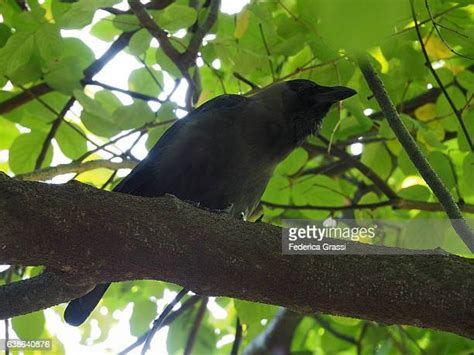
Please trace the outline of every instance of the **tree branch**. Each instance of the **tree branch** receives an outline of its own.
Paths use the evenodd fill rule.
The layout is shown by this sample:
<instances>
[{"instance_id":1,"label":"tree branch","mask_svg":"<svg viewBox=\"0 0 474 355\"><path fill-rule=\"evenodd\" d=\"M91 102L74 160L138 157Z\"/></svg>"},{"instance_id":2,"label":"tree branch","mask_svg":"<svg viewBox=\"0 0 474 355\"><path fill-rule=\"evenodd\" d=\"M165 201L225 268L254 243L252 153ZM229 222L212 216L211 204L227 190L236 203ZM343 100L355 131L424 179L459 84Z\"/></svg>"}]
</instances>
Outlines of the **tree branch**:
<instances>
[{"instance_id":1,"label":"tree branch","mask_svg":"<svg viewBox=\"0 0 474 355\"><path fill-rule=\"evenodd\" d=\"M44 141L40 152L35 163L35 170L40 169L43 163L46 156L51 143L56 134L58 129L66 114L75 102L75 98L71 96L68 100L61 111L58 115L56 119L52 122L51 127Z\"/></svg>"},{"instance_id":2,"label":"tree branch","mask_svg":"<svg viewBox=\"0 0 474 355\"><path fill-rule=\"evenodd\" d=\"M186 70L186 68L182 65L181 60L181 53L176 50L171 43L168 37L168 33L161 28L156 24L151 16L147 13L146 9L139 0L128 0L128 3L131 9L141 24L152 36L158 40L160 46L163 50L166 55L174 62L181 71Z\"/></svg>"},{"instance_id":3,"label":"tree branch","mask_svg":"<svg viewBox=\"0 0 474 355\"><path fill-rule=\"evenodd\" d=\"M418 147L415 141L400 118L392 102L387 93L381 80L370 62L368 56L358 58L359 64L363 74L368 84L375 96L390 126L409 156L411 160L440 202L450 219L454 229L471 251L474 252L474 234L469 227L464 219L460 210L453 197Z\"/></svg>"},{"instance_id":4,"label":"tree branch","mask_svg":"<svg viewBox=\"0 0 474 355\"><path fill-rule=\"evenodd\" d=\"M295 331L299 324L303 320L304 315L293 312L287 309L281 309L271 321L266 329L257 336L247 347L244 352L244 355L254 355L277 354L290 354L292 340Z\"/></svg>"},{"instance_id":5,"label":"tree branch","mask_svg":"<svg viewBox=\"0 0 474 355\"><path fill-rule=\"evenodd\" d=\"M28 173L16 175L15 178L21 180L27 180L31 181L33 180L44 181L49 180L56 176L71 173L79 173L100 168L104 168L112 170L123 169L132 169L139 163L136 161L127 159L120 162L114 162L104 159L98 159L85 162L76 161L68 164L63 164L38 170Z\"/></svg>"},{"instance_id":6,"label":"tree branch","mask_svg":"<svg viewBox=\"0 0 474 355\"><path fill-rule=\"evenodd\" d=\"M152 101L160 103L164 103L166 101L162 100L161 100L156 97L144 94L137 92L124 89L116 87L94 80L88 80L83 82L85 83L83 84L89 85L98 86L111 91L116 91L127 95L131 97L146 101Z\"/></svg>"},{"instance_id":7,"label":"tree branch","mask_svg":"<svg viewBox=\"0 0 474 355\"><path fill-rule=\"evenodd\" d=\"M145 198L118 193L104 192L78 182L56 185L16 180L0 173L0 263L24 265L43 265L59 274L70 285L89 285L113 281L153 279L176 283L203 295L224 296L283 306L300 313L319 312L357 317L392 324L408 324L444 330L474 338L474 260L430 253L419 256L421 252L351 243L347 247L361 255L308 255L304 257L281 255L281 228L263 223L249 223L199 209L170 196L159 198ZM11 309L12 299L0 296L0 315L9 317L55 305L85 293L86 289L81 286L75 291L60 294L59 282L53 282L47 295L26 300L15 297L16 309ZM14 286L21 287L23 296L37 291L31 281L22 281ZM379 253L404 254L400 255L373 255Z\"/></svg>"},{"instance_id":8,"label":"tree branch","mask_svg":"<svg viewBox=\"0 0 474 355\"><path fill-rule=\"evenodd\" d=\"M384 181L369 167L350 154L332 144L331 149L331 154L337 157L342 160L349 162L351 165L357 169L365 176L374 183L375 186L390 199L396 199L397 195L389 185ZM304 143L303 147L310 152L327 153L327 149L314 145L308 143ZM318 138L324 142L325 144L329 146L329 141L318 133Z\"/></svg>"},{"instance_id":9,"label":"tree branch","mask_svg":"<svg viewBox=\"0 0 474 355\"><path fill-rule=\"evenodd\" d=\"M0 287L0 319L6 319L16 314L23 314L33 312L62 302L66 299L73 298L78 294L83 294L92 289L95 285L89 284L69 283L67 278L61 277L59 273L50 272L46 271L40 275L26 280L10 283Z\"/></svg>"},{"instance_id":10,"label":"tree branch","mask_svg":"<svg viewBox=\"0 0 474 355\"><path fill-rule=\"evenodd\" d=\"M151 10L161 10L165 8L175 1L173 0L154 0L144 5L146 9ZM122 10L112 7L106 7L101 9L115 15L130 14L134 13L130 10Z\"/></svg>"},{"instance_id":11,"label":"tree branch","mask_svg":"<svg viewBox=\"0 0 474 355\"><path fill-rule=\"evenodd\" d=\"M207 309L208 297L203 297L200 305L191 329L185 346L184 355L188 355L192 354L192 350L196 341L199 331L201 325L204 318L205 313Z\"/></svg>"},{"instance_id":12,"label":"tree branch","mask_svg":"<svg viewBox=\"0 0 474 355\"><path fill-rule=\"evenodd\" d=\"M354 204L338 206L325 206L303 205L289 205L279 204L263 201L262 204L269 207L297 210L311 210L334 211L354 210L363 209L375 209L390 206L394 208L406 210L418 210L434 212L440 212L445 211L443 207L440 203L411 200L408 200L397 197L396 199L383 201L372 203L358 204ZM474 213L474 205L468 204L460 204L459 207L463 212Z\"/></svg>"},{"instance_id":13,"label":"tree branch","mask_svg":"<svg viewBox=\"0 0 474 355\"><path fill-rule=\"evenodd\" d=\"M207 34L214 24L217 19L219 9L221 1L219 0L210 0L209 12L203 24L197 28L182 58L183 64L186 68L190 67L196 58L199 49L202 43L203 38Z\"/></svg>"}]
</instances>

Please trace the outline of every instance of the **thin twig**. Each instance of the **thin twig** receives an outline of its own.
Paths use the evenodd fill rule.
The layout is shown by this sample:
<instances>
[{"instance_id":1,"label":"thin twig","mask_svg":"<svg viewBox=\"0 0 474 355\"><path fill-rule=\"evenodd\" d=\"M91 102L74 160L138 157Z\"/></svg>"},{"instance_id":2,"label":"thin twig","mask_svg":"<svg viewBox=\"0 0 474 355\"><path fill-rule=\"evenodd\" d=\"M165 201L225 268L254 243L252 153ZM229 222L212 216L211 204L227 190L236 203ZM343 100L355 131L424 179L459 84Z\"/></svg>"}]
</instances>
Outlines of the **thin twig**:
<instances>
[{"instance_id":1,"label":"thin twig","mask_svg":"<svg viewBox=\"0 0 474 355\"><path fill-rule=\"evenodd\" d=\"M261 88L256 84L255 84L241 75L241 74L237 72L233 72L233 76L237 79L241 81L250 86L252 90L257 90Z\"/></svg>"},{"instance_id":2,"label":"thin twig","mask_svg":"<svg viewBox=\"0 0 474 355\"><path fill-rule=\"evenodd\" d=\"M318 323L327 331L332 335L337 338L344 341L354 345L356 346L358 345L358 341L354 338L344 334L340 332L333 327L332 326L329 321L318 315L313 315L313 317L317 323Z\"/></svg>"},{"instance_id":3,"label":"thin twig","mask_svg":"<svg viewBox=\"0 0 474 355\"><path fill-rule=\"evenodd\" d=\"M195 295L188 299L182 304L180 308L170 314L162 323L161 327L167 326L169 325L180 316L187 310L196 304L202 297ZM144 343L151 329L141 336L131 345L119 353L120 355L124 355Z\"/></svg>"},{"instance_id":4,"label":"thin twig","mask_svg":"<svg viewBox=\"0 0 474 355\"><path fill-rule=\"evenodd\" d=\"M442 82L431 64L429 56L425 47L418 23L414 4L414 0L410 0L410 4L411 8L412 16L415 23L415 27L417 35L423 54L425 58L425 64L428 68L432 74L435 80L442 91L457 118L458 121L461 127L469 146L470 146L471 151L474 151L474 146L470 136L464 122L461 114L455 105Z\"/></svg>"},{"instance_id":5,"label":"thin twig","mask_svg":"<svg viewBox=\"0 0 474 355\"><path fill-rule=\"evenodd\" d=\"M445 210L440 203L419 201L415 200L408 200L400 198L388 200L372 203L358 204L354 204L338 206L325 206L303 205L288 205L268 202L263 200L260 204L273 208L278 208L296 210L304 210L337 211L368 209L372 210L384 207L390 207L403 210L419 210L431 212L441 212ZM474 205L470 204L459 204L460 209L465 212L474 214Z\"/></svg>"},{"instance_id":6,"label":"thin twig","mask_svg":"<svg viewBox=\"0 0 474 355\"><path fill-rule=\"evenodd\" d=\"M122 169L133 169L139 163L135 160L124 160L121 162L114 162L104 159L98 159L85 162L76 161L66 164L62 164L52 167L48 167L28 173L15 176L15 179L31 181L44 181L49 180L56 176L71 173L80 173L91 170L102 168L113 170Z\"/></svg>"},{"instance_id":7,"label":"thin twig","mask_svg":"<svg viewBox=\"0 0 474 355\"><path fill-rule=\"evenodd\" d=\"M241 342L242 338L242 327L239 319L237 316L236 323L236 331L230 355L238 355Z\"/></svg>"},{"instance_id":8,"label":"thin twig","mask_svg":"<svg viewBox=\"0 0 474 355\"><path fill-rule=\"evenodd\" d=\"M173 300L173 301L168 304L160 315L153 323L152 328L147 335L142 351L142 355L145 355L149 348L152 340L156 332L162 327L162 323L175 306L190 290L183 288Z\"/></svg>"},{"instance_id":9,"label":"thin twig","mask_svg":"<svg viewBox=\"0 0 474 355\"><path fill-rule=\"evenodd\" d=\"M9 332L10 320L11 319L8 318L4 319L5 335L4 339L5 345L5 355L9 355L10 351L8 346L9 340ZM9 269L7 271L5 277L5 285L7 285L11 282L13 274L14 268L12 264Z\"/></svg>"},{"instance_id":10,"label":"thin twig","mask_svg":"<svg viewBox=\"0 0 474 355\"><path fill-rule=\"evenodd\" d=\"M459 8L463 6L460 4L458 4L441 12L434 15L433 14L433 18L437 18L442 16ZM390 36L390 37L397 36L415 29L416 26L412 26L407 28L406 28L395 33L391 35ZM419 22L419 25L423 25L433 20L430 19L432 18L428 18L424 20Z\"/></svg>"},{"instance_id":11,"label":"thin twig","mask_svg":"<svg viewBox=\"0 0 474 355\"><path fill-rule=\"evenodd\" d=\"M259 27L260 33L265 49L268 59L269 66L272 78L272 80L274 83L276 79L275 75L270 51L264 34L263 27L261 23L259 23Z\"/></svg>"},{"instance_id":12,"label":"thin twig","mask_svg":"<svg viewBox=\"0 0 474 355\"><path fill-rule=\"evenodd\" d=\"M91 155L101 150L106 150L105 148L116 143L122 139L138 132L145 132L153 128L161 126L168 125L174 123L177 119L173 119L160 122L155 122L147 123L141 127L130 131L103 144L85 153L74 161L78 162L82 161Z\"/></svg>"},{"instance_id":13,"label":"thin twig","mask_svg":"<svg viewBox=\"0 0 474 355\"><path fill-rule=\"evenodd\" d=\"M57 117L53 122L49 131L44 141L40 152L37 158L34 169L36 170L40 169L45 159L52 140L57 132L62 121L64 117L74 103L76 99L72 96L67 102Z\"/></svg>"},{"instance_id":14,"label":"thin twig","mask_svg":"<svg viewBox=\"0 0 474 355\"><path fill-rule=\"evenodd\" d=\"M375 173L372 169L350 154L339 148L333 145L331 150L331 154L351 163L358 170L374 183L375 186L390 199L396 199L397 195L393 189ZM325 148L321 149L317 146L306 144L304 144L304 148L310 151L314 151L316 150L321 153L322 153ZM329 141L321 135L316 136L321 140L327 145L329 145Z\"/></svg>"},{"instance_id":15,"label":"thin twig","mask_svg":"<svg viewBox=\"0 0 474 355\"><path fill-rule=\"evenodd\" d=\"M185 346L184 355L190 355L195 344L200 327L204 318L205 313L207 309L208 297L203 297L191 329Z\"/></svg>"},{"instance_id":16,"label":"thin twig","mask_svg":"<svg viewBox=\"0 0 474 355\"><path fill-rule=\"evenodd\" d=\"M425 6L429 15L434 28L444 45L454 54L458 56L462 57L466 59L473 60L474 58L469 56L464 55L452 48L442 35L438 27L445 27L442 25L437 23L435 20L431 11L431 8L428 0L425 0ZM456 33L462 36L469 38L469 37L458 32L458 31L447 28L445 28Z\"/></svg>"},{"instance_id":17,"label":"thin twig","mask_svg":"<svg viewBox=\"0 0 474 355\"><path fill-rule=\"evenodd\" d=\"M142 59L138 57L136 58L141 62L145 69L148 73L151 78L162 92L164 89L162 85L159 81L158 79L150 68L146 63L145 60Z\"/></svg>"}]
</instances>

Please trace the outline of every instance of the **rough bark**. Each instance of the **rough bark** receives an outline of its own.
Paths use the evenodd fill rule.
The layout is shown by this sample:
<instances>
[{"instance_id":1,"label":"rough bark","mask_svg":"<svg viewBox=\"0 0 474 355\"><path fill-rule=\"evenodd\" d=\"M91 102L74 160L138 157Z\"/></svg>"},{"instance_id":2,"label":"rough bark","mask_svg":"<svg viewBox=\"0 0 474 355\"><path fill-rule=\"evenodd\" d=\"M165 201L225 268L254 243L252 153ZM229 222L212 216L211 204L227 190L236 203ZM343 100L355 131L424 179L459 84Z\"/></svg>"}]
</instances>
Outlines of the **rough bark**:
<instances>
[{"instance_id":1,"label":"rough bark","mask_svg":"<svg viewBox=\"0 0 474 355\"><path fill-rule=\"evenodd\" d=\"M48 307L82 294L94 283L141 279L154 279L176 283L203 295L232 297L283 306L301 313L321 312L362 318L386 323L407 324L444 330L474 338L474 260L450 255L373 255L374 247L354 245L367 255L281 256L281 229L264 223L249 223L193 207L171 196L152 199L102 191L79 183L56 185L14 180L0 173L0 263L27 265L44 265L64 281L67 292L52 281L50 300L36 300L36 309ZM22 310L22 298L16 298L17 307L14 312L10 309L13 286L18 294L35 293L34 281L0 287L0 316L6 317L34 310L30 303Z\"/></svg>"}]
</instances>

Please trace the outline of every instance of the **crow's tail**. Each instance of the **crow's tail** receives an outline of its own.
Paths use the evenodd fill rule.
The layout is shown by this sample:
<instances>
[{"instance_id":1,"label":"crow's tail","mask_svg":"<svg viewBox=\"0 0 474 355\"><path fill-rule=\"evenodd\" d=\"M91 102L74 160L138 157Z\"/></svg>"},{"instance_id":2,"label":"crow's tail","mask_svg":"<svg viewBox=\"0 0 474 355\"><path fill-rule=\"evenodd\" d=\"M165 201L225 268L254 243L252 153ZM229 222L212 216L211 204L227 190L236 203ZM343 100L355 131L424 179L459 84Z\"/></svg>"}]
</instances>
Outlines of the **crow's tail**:
<instances>
[{"instance_id":1,"label":"crow's tail","mask_svg":"<svg viewBox=\"0 0 474 355\"><path fill-rule=\"evenodd\" d=\"M74 326L78 326L82 324L89 316L92 312L106 291L110 284L101 284L97 285L94 289L85 295L79 298L72 300L68 305L64 313L64 318L67 323Z\"/></svg>"}]
</instances>

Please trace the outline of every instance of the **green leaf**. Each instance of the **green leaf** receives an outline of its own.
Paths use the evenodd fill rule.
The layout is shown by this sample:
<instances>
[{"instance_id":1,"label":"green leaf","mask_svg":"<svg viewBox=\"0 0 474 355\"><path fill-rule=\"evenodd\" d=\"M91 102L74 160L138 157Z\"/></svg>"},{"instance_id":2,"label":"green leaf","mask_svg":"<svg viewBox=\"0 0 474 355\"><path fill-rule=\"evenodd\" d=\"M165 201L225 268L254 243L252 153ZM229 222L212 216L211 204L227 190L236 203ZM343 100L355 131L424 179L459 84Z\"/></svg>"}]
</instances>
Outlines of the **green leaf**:
<instances>
[{"instance_id":1,"label":"green leaf","mask_svg":"<svg viewBox=\"0 0 474 355\"><path fill-rule=\"evenodd\" d=\"M398 191L398 195L402 198L411 200L428 201L431 196L431 191L428 187L421 185L414 185L402 189Z\"/></svg>"},{"instance_id":2,"label":"green leaf","mask_svg":"<svg viewBox=\"0 0 474 355\"><path fill-rule=\"evenodd\" d=\"M48 62L59 59L62 49L62 39L60 35L60 28L55 24L44 23L36 32L34 37L39 53L41 57L45 62Z\"/></svg>"},{"instance_id":3,"label":"green leaf","mask_svg":"<svg viewBox=\"0 0 474 355\"><path fill-rule=\"evenodd\" d=\"M128 129L137 128L142 126L146 123L153 121L155 118L154 114L148 105L143 101L133 101L135 102L131 105L119 107L113 114L113 119L118 125L122 129Z\"/></svg>"},{"instance_id":4,"label":"green leaf","mask_svg":"<svg viewBox=\"0 0 474 355\"><path fill-rule=\"evenodd\" d=\"M385 180L390 176L392 165L391 159L390 155L385 147L382 143L376 143L374 144L365 145L363 151L361 161L372 168L378 176Z\"/></svg>"},{"instance_id":5,"label":"green leaf","mask_svg":"<svg viewBox=\"0 0 474 355\"><path fill-rule=\"evenodd\" d=\"M281 41L276 45L272 47L272 53L276 54L280 54L286 56L292 56L298 53L306 44L305 42L306 34L298 34L288 39L285 39Z\"/></svg>"},{"instance_id":6,"label":"green leaf","mask_svg":"<svg viewBox=\"0 0 474 355\"><path fill-rule=\"evenodd\" d=\"M474 141L474 111L469 111L463 115L463 121L467 131L467 133L472 141ZM471 151L471 149L468 143L466 138L465 133L460 124L458 124L457 127L457 133L459 149L463 151Z\"/></svg>"},{"instance_id":7,"label":"green leaf","mask_svg":"<svg viewBox=\"0 0 474 355\"><path fill-rule=\"evenodd\" d=\"M145 68L140 68L131 72L128 81L128 86L131 91L139 92L153 97L157 97L161 91L159 84L163 85L163 72L156 70L152 68L149 68L150 72ZM158 81L158 84L154 81Z\"/></svg>"},{"instance_id":8,"label":"green leaf","mask_svg":"<svg viewBox=\"0 0 474 355\"><path fill-rule=\"evenodd\" d=\"M467 184L471 184L471 187L474 180L474 153L470 152L472 153L467 154L463 162L462 168L463 170L463 177Z\"/></svg>"},{"instance_id":9,"label":"green leaf","mask_svg":"<svg viewBox=\"0 0 474 355\"><path fill-rule=\"evenodd\" d=\"M83 71L80 65L79 58L76 56L72 57L67 57L61 60L51 67L49 72L45 74L44 78L47 83L53 88L67 95L72 95L74 90L78 90L82 87L80 82L84 76Z\"/></svg>"},{"instance_id":10,"label":"green leaf","mask_svg":"<svg viewBox=\"0 0 474 355\"><path fill-rule=\"evenodd\" d=\"M70 29L75 28L82 28L91 23L96 10L102 7L109 7L114 5L120 0L80 0L68 6L56 6L56 11L53 12L58 23L61 27Z\"/></svg>"},{"instance_id":11,"label":"green leaf","mask_svg":"<svg viewBox=\"0 0 474 355\"><path fill-rule=\"evenodd\" d=\"M0 48L4 46L12 34L10 27L9 27L3 23L0 23Z\"/></svg>"},{"instance_id":12,"label":"green leaf","mask_svg":"<svg viewBox=\"0 0 474 355\"><path fill-rule=\"evenodd\" d=\"M59 128L55 136L55 138L62 152L68 157L74 160L78 158L84 154L87 150L87 140L83 137L76 131L67 124L62 123ZM82 133L82 129L76 125L71 123L78 130Z\"/></svg>"},{"instance_id":13,"label":"green leaf","mask_svg":"<svg viewBox=\"0 0 474 355\"><path fill-rule=\"evenodd\" d=\"M14 16L13 21L13 26L17 31L26 32L35 32L45 22L44 15L45 14L44 9L39 8L39 11L24 11Z\"/></svg>"},{"instance_id":14,"label":"green leaf","mask_svg":"<svg viewBox=\"0 0 474 355\"><path fill-rule=\"evenodd\" d=\"M162 70L167 72L168 74L174 78L178 78L182 76L180 71L174 62L165 54L161 48L157 48L156 53L156 61L162 69Z\"/></svg>"},{"instance_id":15,"label":"green leaf","mask_svg":"<svg viewBox=\"0 0 474 355\"><path fill-rule=\"evenodd\" d=\"M114 16L109 16L95 23L92 27L90 31L91 34L101 40L109 42L113 40L117 36L122 32L115 26L113 22Z\"/></svg>"},{"instance_id":16,"label":"green leaf","mask_svg":"<svg viewBox=\"0 0 474 355\"><path fill-rule=\"evenodd\" d=\"M405 175L419 175L418 171L410 159L408 155L404 149L400 152L400 153L398 157L398 166Z\"/></svg>"},{"instance_id":17,"label":"green leaf","mask_svg":"<svg viewBox=\"0 0 474 355\"><path fill-rule=\"evenodd\" d=\"M437 100L436 105L436 109L438 117L449 116L441 121L447 130L456 130L456 118L452 109L444 95L440 95ZM466 99L464 95L460 89L456 87L452 86L447 89L448 94L455 105L456 109L460 109L466 104Z\"/></svg>"},{"instance_id":18,"label":"green leaf","mask_svg":"<svg viewBox=\"0 0 474 355\"><path fill-rule=\"evenodd\" d=\"M442 150L446 149L446 145L443 144L440 140L436 134L436 133L431 130L423 128L417 131L417 139L422 142L424 142L429 145L435 148Z\"/></svg>"},{"instance_id":19,"label":"green leaf","mask_svg":"<svg viewBox=\"0 0 474 355\"><path fill-rule=\"evenodd\" d=\"M330 1L320 0L298 0L298 9L302 17L308 21L313 27L317 27L318 34L322 36L327 43L337 46L354 50L360 50L368 48L378 44L392 33L398 20L409 16L409 5L406 1L400 0L334 0Z\"/></svg>"},{"instance_id":20,"label":"green leaf","mask_svg":"<svg viewBox=\"0 0 474 355\"><path fill-rule=\"evenodd\" d=\"M130 329L131 335L139 337L149 330L150 324L157 315L157 308L156 303L149 300L142 300L134 303L132 315L130 319Z\"/></svg>"},{"instance_id":21,"label":"green leaf","mask_svg":"<svg viewBox=\"0 0 474 355\"><path fill-rule=\"evenodd\" d=\"M343 204L345 199L340 190L340 187L336 181L324 175L318 175L316 176L304 176L298 179L292 188L292 196L293 200L296 205L332 206L339 206Z\"/></svg>"},{"instance_id":22,"label":"green leaf","mask_svg":"<svg viewBox=\"0 0 474 355\"><path fill-rule=\"evenodd\" d=\"M9 164L12 171L16 174L20 174L33 171L35 166L36 161L41 151L44 142L46 138L46 134L41 132L35 132L33 131L29 133L19 135L14 141L9 150ZM50 144L42 166L48 166L52 159L52 147Z\"/></svg>"},{"instance_id":23,"label":"green leaf","mask_svg":"<svg viewBox=\"0 0 474 355\"><path fill-rule=\"evenodd\" d=\"M42 72L40 62L40 58L35 51L27 63L20 67L14 72L10 73L9 77L12 83L16 86L20 85L24 85L28 83L33 82L41 78Z\"/></svg>"},{"instance_id":24,"label":"green leaf","mask_svg":"<svg viewBox=\"0 0 474 355\"><path fill-rule=\"evenodd\" d=\"M28 32L15 32L8 40L5 46L0 51L0 75L12 75L17 70L29 62L34 50L34 36Z\"/></svg>"},{"instance_id":25,"label":"green leaf","mask_svg":"<svg viewBox=\"0 0 474 355\"><path fill-rule=\"evenodd\" d=\"M278 175L274 175L270 180L263 195L262 200L268 202L279 204L289 204L290 194L289 180L286 178Z\"/></svg>"},{"instance_id":26,"label":"green leaf","mask_svg":"<svg viewBox=\"0 0 474 355\"><path fill-rule=\"evenodd\" d=\"M109 115L105 116L99 115L83 110L81 114L81 121L88 130L94 134L99 136L106 137L111 137L121 132L121 128L116 125L116 124Z\"/></svg>"},{"instance_id":27,"label":"green leaf","mask_svg":"<svg viewBox=\"0 0 474 355\"><path fill-rule=\"evenodd\" d=\"M456 181L454 173L451 164L450 159L444 154L438 151L434 151L429 154L428 159L432 166L435 171L441 179L446 185L448 189L452 189L455 185Z\"/></svg>"},{"instance_id":28,"label":"green leaf","mask_svg":"<svg viewBox=\"0 0 474 355\"><path fill-rule=\"evenodd\" d=\"M114 111L123 105L122 103L114 93L110 91L106 90L103 90L96 92L94 96L94 100L98 102L107 112L107 113L111 115Z\"/></svg>"},{"instance_id":29,"label":"green leaf","mask_svg":"<svg viewBox=\"0 0 474 355\"><path fill-rule=\"evenodd\" d=\"M95 56L92 50L83 42L79 39L75 38L64 38L63 43L62 58L72 57L76 57L77 60L81 68L84 69L88 66L95 60Z\"/></svg>"},{"instance_id":30,"label":"green leaf","mask_svg":"<svg viewBox=\"0 0 474 355\"><path fill-rule=\"evenodd\" d=\"M116 28L126 32L133 31L139 29L141 26L136 16L132 15L124 14L125 15L120 15L116 16L113 20L113 24Z\"/></svg>"},{"instance_id":31,"label":"green leaf","mask_svg":"<svg viewBox=\"0 0 474 355\"><path fill-rule=\"evenodd\" d=\"M474 73L471 72L467 70L464 70L457 74L456 79L459 84L467 90L471 92L472 94L474 91Z\"/></svg>"},{"instance_id":32,"label":"green leaf","mask_svg":"<svg viewBox=\"0 0 474 355\"><path fill-rule=\"evenodd\" d=\"M278 307L271 305L234 299L234 306L236 310L241 323L245 325L247 329L247 336L251 339L263 330L264 328L261 323L261 320L265 319L269 321L274 317L278 310Z\"/></svg>"},{"instance_id":33,"label":"green leaf","mask_svg":"<svg viewBox=\"0 0 474 355\"><path fill-rule=\"evenodd\" d=\"M282 162L278 166L275 172L279 174L286 175L290 176L296 173L304 166L307 161L308 157L308 153L302 148L298 148L293 150L291 154Z\"/></svg>"},{"instance_id":34,"label":"green leaf","mask_svg":"<svg viewBox=\"0 0 474 355\"><path fill-rule=\"evenodd\" d=\"M106 109L105 109L99 101L92 98L83 93L81 90L75 90L74 93L75 98L76 98L84 109L85 110L92 114L94 114L98 116L102 116L105 118L110 115Z\"/></svg>"},{"instance_id":35,"label":"green leaf","mask_svg":"<svg viewBox=\"0 0 474 355\"><path fill-rule=\"evenodd\" d=\"M15 124L10 121L4 119L0 117L0 150L4 149L8 149L14 140L18 135L20 131L16 128Z\"/></svg>"},{"instance_id":36,"label":"green leaf","mask_svg":"<svg viewBox=\"0 0 474 355\"><path fill-rule=\"evenodd\" d=\"M163 103L160 107L158 112L157 113L157 117L158 121L162 122L167 121L174 119L176 119L176 116L175 111L177 107L176 103L168 101L168 102Z\"/></svg>"},{"instance_id":37,"label":"green leaf","mask_svg":"<svg viewBox=\"0 0 474 355\"><path fill-rule=\"evenodd\" d=\"M111 114L101 103L98 99L93 99L86 95L80 90L74 90L74 96L84 108L81 114L81 121L91 132L97 135L105 137L110 137L118 133L122 130L113 119Z\"/></svg>"},{"instance_id":38,"label":"green leaf","mask_svg":"<svg viewBox=\"0 0 474 355\"><path fill-rule=\"evenodd\" d=\"M152 38L148 31L145 29L141 29L133 35L130 41L128 48L128 49L132 55L138 56L142 55L150 46L150 42Z\"/></svg>"},{"instance_id":39,"label":"green leaf","mask_svg":"<svg viewBox=\"0 0 474 355\"><path fill-rule=\"evenodd\" d=\"M432 249L442 246L450 227L448 223L439 223L439 220L435 220L434 223L420 223L419 218L428 217L422 214L418 217L407 222L402 231L400 239L400 247L411 249Z\"/></svg>"},{"instance_id":40,"label":"green leaf","mask_svg":"<svg viewBox=\"0 0 474 355\"><path fill-rule=\"evenodd\" d=\"M159 126L154 128L153 128L148 131L148 137L145 146L148 150L151 150L161 137L166 131L168 127L164 126Z\"/></svg>"},{"instance_id":41,"label":"green leaf","mask_svg":"<svg viewBox=\"0 0 474 355\"><path fill-rule=\"evenodd\" d=\"M173 3L167 7L163 10L155 11L148 11L152 15L157 24L161 27L169 31L176 31L182 28L186 28L192 26L196 22L197 16L197 12L195 9L188 6Z\"/></svg>"},{"instance_id":42,"label":"green leaf","mask_svg":"<svg viewBox=\"0 0 474 355\"><path fill-rule=\"evenodd\" d=\"M45 319L43 311L39 311L12 318L12 326L19 339L24 340L35 340L40 339L43 332L45 328Z\"/></svg>"}]
</instances>

